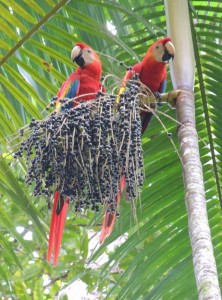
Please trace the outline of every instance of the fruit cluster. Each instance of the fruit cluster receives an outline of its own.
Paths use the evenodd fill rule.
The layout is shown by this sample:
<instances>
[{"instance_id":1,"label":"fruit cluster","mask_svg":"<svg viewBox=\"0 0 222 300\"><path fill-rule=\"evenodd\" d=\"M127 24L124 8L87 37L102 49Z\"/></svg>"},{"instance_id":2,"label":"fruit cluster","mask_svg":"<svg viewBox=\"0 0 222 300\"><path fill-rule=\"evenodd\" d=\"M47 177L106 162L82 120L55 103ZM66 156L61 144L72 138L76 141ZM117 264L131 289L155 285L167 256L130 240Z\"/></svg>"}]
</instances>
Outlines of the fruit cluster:
<instances>
[{"instance_id":1,"label":"fruit cluster","mask_svg":"<svg viewBox=\"0 0 222 300\"><path fill-rule=\"evenodd\" d=\"M133 200L139 196L140 188L143 184L143 156L141 144L141 124L138 93L139 85L135 79L124 93L118 96L99 93L95 100L80 103L73 107L71 99L62 99L60 112L53 111L47 118L41 121L32 120L29 126L29 135L21 142L19 150L15 153L15 157L26 156L27 172L26 182L30 185L35 182L34 195L45 195L49 197L56 191L60 191L61 195L68 196L70 201L74 201L75 211L88 208L98 212L101 205L113 204L116 208L115 198L120 188L120 177L125 176L127 198ZM56 104L56 97L53 97L52 105Z\"/></svg>"}]
</instances>

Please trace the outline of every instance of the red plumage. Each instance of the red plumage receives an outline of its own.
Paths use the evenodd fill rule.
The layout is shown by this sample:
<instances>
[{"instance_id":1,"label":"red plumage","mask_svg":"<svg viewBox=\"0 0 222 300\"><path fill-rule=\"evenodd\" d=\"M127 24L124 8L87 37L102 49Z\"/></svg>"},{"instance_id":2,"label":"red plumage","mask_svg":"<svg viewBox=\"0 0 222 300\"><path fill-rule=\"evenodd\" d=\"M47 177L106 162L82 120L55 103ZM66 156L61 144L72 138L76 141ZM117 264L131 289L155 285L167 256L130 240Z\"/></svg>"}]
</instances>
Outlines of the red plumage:
<instances>
[{"instance_id":1,"label":"red plumage","mask_svg":"<svg viewBox=\"0 0 222 300\"><path fill-rule=\"evenodd\" d=\"M157 92L161 93L165 92L167 75L166 67L166 63L170 58L174 56L174 48L170 38L164 38L157 41L150 46L147 52L141 62L133 66L131 70L127 72L123 80L123 85L125 86L135 73L139 74L139 78L142 83L150 89L153 93ZM116 212L107 212L112 210L112 204L109 204L103 220L101 232L100 237L100 243L103 243L105 241L106 237L110 235L113 229L114 224L116 215ZM142 132L143 134L147 127L151 120L153 114L150 112L141 112ZM121 193L123 192L125 185L125 179L123 176L120 181L120 190L115 200L116 205L118 205L120 201L121 197Z\"/></svg>"},{"instance_id":2,"label":"red plumage","mask_svg":"<svg viewBox=\"0 0 222 300\"><path fill-rule=\"evenodd\" d=\"M69 77L63 84L57 94L58 99L56 107L58 112L61 107L60 99L65 98L72 98L77 97L75 105L81 100L87 101L95 99L97 93L102 89L100 81L101 74L102 70L101 63L98 56L88 45L81 43L77 43L73 49L71 54L72 58L79 66ZM54 192L54 201L52 210L52 214L50 226L49 240L47 260L50 261L53 253L53 265L57 265L58 261L59 252L61 243L68 209L69 201L68 197L64 197L60 195L59 191Z\"/></svg>"}]
</instances>

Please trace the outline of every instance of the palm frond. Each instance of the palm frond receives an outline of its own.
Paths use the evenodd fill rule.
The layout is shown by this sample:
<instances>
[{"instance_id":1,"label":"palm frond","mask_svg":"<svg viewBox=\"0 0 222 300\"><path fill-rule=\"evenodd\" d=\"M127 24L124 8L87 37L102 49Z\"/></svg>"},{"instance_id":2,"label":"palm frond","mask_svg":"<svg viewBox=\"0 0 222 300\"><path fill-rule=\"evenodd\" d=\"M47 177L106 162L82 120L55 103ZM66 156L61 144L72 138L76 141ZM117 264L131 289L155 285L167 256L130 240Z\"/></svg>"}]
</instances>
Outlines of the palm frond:
<instances>
[{"instance_id":1,"label":"palm frond","mask_svg":"<svg viewBox=\"0 0 222 300\"><path fill-rule=\"evenodd\" d=\"M0 58L0 101L1 169L0 173L1 211L0 233L1 257L0 279L1 283L0 294L24 298L24 290L44 293L42 274L48 275L53 284L49 286L49 293L52 298L61 287L61 281L67 285L80 278L87 283L90 289L97 287L110 299L161 299L196 299L197 295L192 265L191 250L189 242L180 160L165 131L156 117L143 138L144 160L146 177L141 198L136 204L137 220L133 217L130 204L123 200L120 209L121 213L113 234L109 238L92 256L91 260L98 258L106 251L106 247L124 233L128 233L128 237L124 243L109 254L107 262L97 270L87 269L85 265L88 252L88 240L86 225L99 220L90 213L83 219L73 215L71 210L67 223L59 267L55 270L45 263L47 225L49 221L46 199L41 198L33 199L32 189L25 186L25 172L21 161L18 166L13 164L8 145L11 134L15 134L15 145L19 139L17 132L34 117L40 119L44 117L42 111L56 93L64 80L74 69L69 57L71 48L76 41L84 41L98 51L102 61L104 75L111 73L121 79L126 70L118 64L122 61L128 66L133 65L142 58L150 44L155 40L166 35L164 2L155 0L145 3L141 0L100 1L86 0L82 1L52 0L34 2L25 0L14 1L0 0L1 25ZM208 211L220 282L222 274L221 255L222 250L221 239L221 161L221 92L220 83L221 73L222 35L221 28L222 4L218 1L189 1L193 22L194 46L197 64L195 86L196 121L200 142L200 150L203 165ZM167 106L160 109L166 116L159 115L177 148L177 123L168 117L176 118L175 112ZM31 240L24 240L26 232L20 233L15 229L20 226L33 235ZM117 265L123 270L122 274L113 274L112 269ZM169 76L168 90L172 89ZM114 31L110 31L110 23Z\"/></svg>"}]
</instances>

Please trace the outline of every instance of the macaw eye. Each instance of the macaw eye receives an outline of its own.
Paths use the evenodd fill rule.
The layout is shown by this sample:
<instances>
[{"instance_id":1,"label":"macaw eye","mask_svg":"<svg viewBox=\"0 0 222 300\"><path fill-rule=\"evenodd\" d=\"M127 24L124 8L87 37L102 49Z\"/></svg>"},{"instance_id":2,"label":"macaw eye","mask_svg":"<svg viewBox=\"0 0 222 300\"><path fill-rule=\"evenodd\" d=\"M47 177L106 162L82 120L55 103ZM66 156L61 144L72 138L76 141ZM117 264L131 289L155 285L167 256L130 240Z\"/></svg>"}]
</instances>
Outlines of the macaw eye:
<instances>
[{"instance_id":1,"label":"macaw eye","mask_svg":"<svg viewBox=\"0 0 222 300\"><path fill-rule=\"evenodd\" d=\"M91 50L87 50L88 53L92 53L92 51Z\"/></svg>"},{"instance_id":2,"label":"macaw eye","mask_svg":"<svg viewBox=\"0 0 222 300\"><path fill-rule=\"evenodd\" d=\"M158 45L154 48L159 49L159 46Z\"/></svg>"}]
</instances>

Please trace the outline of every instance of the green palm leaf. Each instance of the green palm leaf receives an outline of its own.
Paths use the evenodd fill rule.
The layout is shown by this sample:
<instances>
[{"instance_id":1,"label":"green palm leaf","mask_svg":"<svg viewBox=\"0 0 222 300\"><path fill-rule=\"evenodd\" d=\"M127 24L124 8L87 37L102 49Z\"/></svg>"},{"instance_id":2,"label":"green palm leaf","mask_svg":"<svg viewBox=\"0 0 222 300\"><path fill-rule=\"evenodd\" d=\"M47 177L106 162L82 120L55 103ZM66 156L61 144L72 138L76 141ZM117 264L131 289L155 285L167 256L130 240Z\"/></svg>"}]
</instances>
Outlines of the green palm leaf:
<instances>
[{"instance_id":1,"label":"green palm leaf","mask_svg":"<svg viewBox=\"0 0 222 300\"><path fill-rule=\"evenodd\" d=\"M68 1L42 0L37 2L31 1L5 1L0 1L0 67L0 121L1 151L3 155L1 160L0 183L1 202L0 243L1 260L0 277L1 285L0 294L25 299L27 295L26 289L31 289L39 299L46 290L38 288L44 286L42 274L47 275L53 284L49 288L51 299L57 293L63 281L66 285L81 277L92 291L97 286L108 299L196 299L197 295L188 234L180 160L171 142L159 121L155 118L143 138L144 157L146 178L141 198L136 205L137 220L134 219L130 204L123 200L120 208L121 214L113 233L104 244L92 255L91 260L95 260L103 254L109 244L124 233L129 233L126 241L109 254L107 262L97 270L87 269L85 265L88 252L88 237L85 225L99 221L90 213L82 219L70 213L67 223L59 267L55 270L45 263L46 244L45 239L49 217L45 198L33 199L32 190L26 187L24 181L25 171L21 164L13 166L10 154L7 146L10 135L15 133L33 117L40 119L44 117L42 111L56 93L64 80L74 69L69 57L71 48L76 41L83 41L89 44L99 52L103 65L104 74L111 73L121 78L126 71L117 62L122 61L129 66L135 64L145 53L149 45L155 40L166 35L164 1L150 1L146 4L143 0L117 1ZM220 81L222 74L221 66L222 36L221 28L222 4L218 1L190 1L190 8L194 24L193 31L197 67L196 71L195 92L196 118L201 156L203 166L209 221L211 227L220 283L222 274L221 255L222 250L221 237L221 165L221 86ZM168 117L176 118L175 111L163 106L160 111L168 116L159 115L177 147L177 124ZM33 234L33 239L28 241L15 229L19 226L26 228ZM112 274L113 265L117 265L123 270L122 274ZM114 26L116 34L111 33L107 24ZM34 260L33 275L28 265ZM169 77L168 90L172 89ZM34 284L33 277L39 275Z\"/></svg>"}]
</instances>

